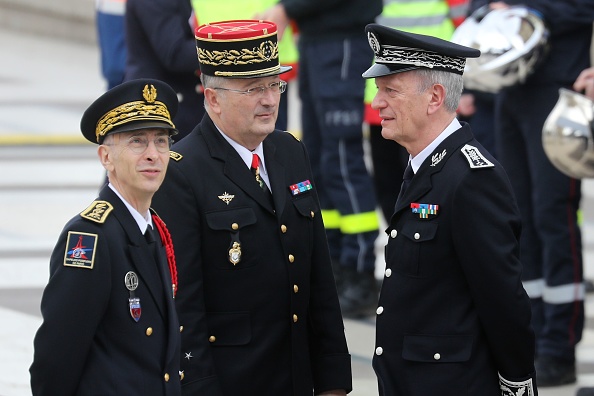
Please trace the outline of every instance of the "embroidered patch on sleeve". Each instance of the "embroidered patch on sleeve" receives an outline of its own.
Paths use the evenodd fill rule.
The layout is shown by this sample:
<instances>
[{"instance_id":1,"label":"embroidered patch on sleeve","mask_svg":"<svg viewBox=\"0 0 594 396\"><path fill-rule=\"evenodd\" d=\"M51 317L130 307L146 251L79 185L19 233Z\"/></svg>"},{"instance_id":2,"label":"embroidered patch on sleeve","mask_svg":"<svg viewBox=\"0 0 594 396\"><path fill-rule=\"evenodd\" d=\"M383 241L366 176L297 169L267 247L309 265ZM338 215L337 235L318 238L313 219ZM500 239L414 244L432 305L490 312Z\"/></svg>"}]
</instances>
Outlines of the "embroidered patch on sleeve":
<instances>
[{"instance_id":1,"label":"embroidered patch on sleeve","mask_svg":"<svg viewBox=\"0 0 594 396\"><path fill-rule=\"evenodd\" d=\"M471 168L481 168L494 167L494 164L491 162L481 154L477 147L472 146L467 144L461 150L464 155L468 161Z\"/></svg>"},{"instance_id":2,"label":"embroidered patch on sleeve","mask_svg":"<svg viewBox=\"0 0 594 396\"><path fill-rule=\"evenodd\" d=\"M64 260L64 266L77 267L91 269L93 269L98 235L94 234L69 231L67 239Z\"/></svg>"},{"instance_id":3,"label":"embroidered patch on sleeve","mask_svg":"<svg viewBox=\"0 0 594 396\"><path fill-rule=\"evenodd\" d=\"M113 209L113 206L109 202L105 201L95 201L86 209L80 213L80 216L86 219L99 223L104 223L107 218L109 214Z\"/></svg>"},{"instance_id":4,"label":"embroidered patch on sleeve","mask_svg":"<svg viewBox=\"0 0 594 396\"><path fill-rule=\"evenodd\" d=\"M175 161L178 162L183 158L183 155L174 151L170 151L170 158Z\"/></svg>"},{"instance_id":5,"label":"embroidered patch on sleeve","mask_svg":"<svg viewBox=\"0 0 594 396\"><path fill-rule=\"evenodd\" d=\"M531 378L527 380L518 382L508 380L504 378L499 373L499 379L501 394L503 396L534 396L533 384Z\"/></svg>"}]
</instances>

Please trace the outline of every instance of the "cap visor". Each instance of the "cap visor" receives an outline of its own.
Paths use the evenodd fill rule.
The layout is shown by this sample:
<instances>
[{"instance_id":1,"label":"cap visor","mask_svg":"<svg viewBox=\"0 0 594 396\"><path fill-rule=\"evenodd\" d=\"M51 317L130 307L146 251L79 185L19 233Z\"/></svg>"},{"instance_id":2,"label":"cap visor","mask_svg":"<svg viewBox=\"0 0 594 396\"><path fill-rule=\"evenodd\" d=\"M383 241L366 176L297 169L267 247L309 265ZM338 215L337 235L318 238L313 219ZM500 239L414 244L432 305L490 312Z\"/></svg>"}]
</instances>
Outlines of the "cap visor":
<instances>
[{"instance_id":1,"label":"cap visor","mask_svg":"<svg viewBox=\"0 0 594 396\"><path fill-rule=\"evenodd\" d=\"M419 69L420 67L408 65L391 65L381 64L375 63L377 64L372 65L369 69L362 74L362 77L367 79L370 78L374 78L403 72L408 71Z\"/></svg>"}]
</instances>

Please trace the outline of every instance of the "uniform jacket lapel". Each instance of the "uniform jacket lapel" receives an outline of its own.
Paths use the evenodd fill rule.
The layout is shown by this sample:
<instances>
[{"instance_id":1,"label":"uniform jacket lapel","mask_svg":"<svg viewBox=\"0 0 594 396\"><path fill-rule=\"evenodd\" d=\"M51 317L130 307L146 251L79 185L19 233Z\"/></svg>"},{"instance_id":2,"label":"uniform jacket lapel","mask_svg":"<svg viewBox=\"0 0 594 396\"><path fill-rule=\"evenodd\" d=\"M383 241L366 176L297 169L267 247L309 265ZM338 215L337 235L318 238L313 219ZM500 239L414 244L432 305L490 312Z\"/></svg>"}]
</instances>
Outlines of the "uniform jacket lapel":
<instances>
[{"instance_id":1,"label":"uniform jacket lapel","mask_svg":"<svg viewBox=\"0 0 594 396\"><path fill-rule=\"evenodd\" d=\"M153 254L154 248L153 244L148 244L144 236L140 231L136 222L120 198L107 186L101 190L100 197L111 203L114 207L113 213L127 234L129 241L129 248L132 265L139 276L140 281L145 282L146 286L160 313L164 320L167 318L167 312L164 304L162 278L160 274L158 265Z\"/></svg>"},{"instance_id":2,"label":"uniform jacket lapel","mask_svg":"<svg viewBox=\"0 0 594 396\"><path fill-rule=\"evenodd\" d=\"M282 158L276 156L276 146L269 139L265 139L263 143L264 151L270 183L269 187L272 193L275 209L276 207L278 216L282 215L282 211L285 205L286 195L286 191L283 191L286 185L285 165Z\"/></svg>"},{"instance_id":3,"label":"uniform jacket lapel","mask_svg":"<svg viewBox=\"0 0 594 396\"><path fill-rule=\"evenodd\" d=\"M204 120L209 122L202 122L202 133L210 152L211 156L223 162L223 173L249 196L270 212L274 210L264 191L260 188L255 180L253 175L234 148L223 138L210 118L206 115ZM265 160L268 161L268 156ZM265 156L267 155L265 149Z\"/></svg>"}]
</instances>

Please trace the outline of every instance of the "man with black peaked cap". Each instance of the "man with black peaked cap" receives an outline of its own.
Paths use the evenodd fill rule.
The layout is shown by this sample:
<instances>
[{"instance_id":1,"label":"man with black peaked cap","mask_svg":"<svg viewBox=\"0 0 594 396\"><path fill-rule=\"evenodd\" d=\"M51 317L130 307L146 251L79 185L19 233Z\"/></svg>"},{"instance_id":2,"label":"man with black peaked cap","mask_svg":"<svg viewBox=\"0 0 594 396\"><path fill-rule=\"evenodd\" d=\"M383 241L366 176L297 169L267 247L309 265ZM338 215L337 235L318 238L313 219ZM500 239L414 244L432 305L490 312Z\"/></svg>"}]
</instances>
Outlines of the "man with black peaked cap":
<instances>
[{"instance_id":1,"label":"man with black peaked cap","mask_svg":"<svg viewBox=\"0 0 594 396\"><path fill-rule=\"evenodd\" d=\"M172 162L163 186L155 196L154 206L170 228L177 255L180 289L176 302L182 327L182 391L184 395L234 396L239 395L344 395L351 390L351 366L317 193L304 145L289 133L274 129L281 95L286 88L281 75L291 68L279 64L276 25L267 21L243 20L218 22L199 26L195 32L207 113L199 125L172 148Z\"/></svg>"},{"instance_id":2,"label":"man with black peaked cap","mask_svg":"<svg viewBox=\"0 0 594 396\"><path fill-rule=\"evenodd\" d=\"M365 28L377 62L363 74L363 78L375 78L378 91L372 103L382 119L382 137L398 142L408 150L410 159L393 215L386 230L389 239L385 251L386 268L376 316L376 346L373 362L381 396L536 395L534 360L534 335L530 325L530 302L520 280L521 267L519 256L520 215L506 173L499 163L474 138L469 126L456 120L456 110L462 90L462 75L467 57L479 57L479 51L432 37L408 33L373 24Z\"/></svg>"},{"instance_id":3,"label":"man with black peaked cap","mask_svg":"<svg viewBox=\"0 0 594 396\"><path fill-rule=\"evenodd\" d=\"M177 96L169 86L158 80L140 79L121 84L102 95L84 113L81 123L82 134L91 142L98 144L98 155L101 163L108 173L109 184L102 188L97 199L66 224L53 251L50 262L50 280L44 291L41 304L43 322L34 339L34 360L30 369L32 390L34 396L105 395L152 395L177 396L181 394L179 363L180 355L180 330L174 303L177 286L177 271L171 238L164 223L150 208L151 198L162 182L168 165L171 135L178 132L171 120L177 111Z\"/></svg>"}]
</instances>

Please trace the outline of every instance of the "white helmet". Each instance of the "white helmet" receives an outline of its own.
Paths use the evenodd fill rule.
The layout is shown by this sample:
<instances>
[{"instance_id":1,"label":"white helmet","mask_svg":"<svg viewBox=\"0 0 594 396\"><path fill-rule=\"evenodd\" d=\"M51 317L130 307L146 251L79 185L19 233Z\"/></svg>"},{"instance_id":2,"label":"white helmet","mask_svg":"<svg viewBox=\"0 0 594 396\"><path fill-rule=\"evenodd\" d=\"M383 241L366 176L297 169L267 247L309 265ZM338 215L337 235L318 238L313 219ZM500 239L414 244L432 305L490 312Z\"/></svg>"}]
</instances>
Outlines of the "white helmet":
<instances>
[{"instance_id":1,"label":"white helmet","mask_svg":"<svg viewBox=\"0 0 594 396\"><path fill-rule=\"evenodd\" d=\"M490 10L487 5L478 9L472 14L456 29L452 38L453 42L481 50L481 57L467 60L463 76L465 87L471 89L488 92L498 92L501 88L521 83L532 73L536 66L545 56L548 48L547 44L549 33L541 17L534 10L521 6L514 6L506 8Z\"/></svg>"},{"instance_id":2,"label":"white helmet","mask_svg":"<svg viewBox=\"0 0 594 396\"><path fill-rule=\"evenodd\" d=\"M568 176L578 179L585 178L594 178L594 141L592 132L594 117L594 102L585 96L570 90L562 88L559 91L560 96L555 106L545 121L542 134L544 151L551 162L557 169Z\"/></svg>"}]
</instances>

